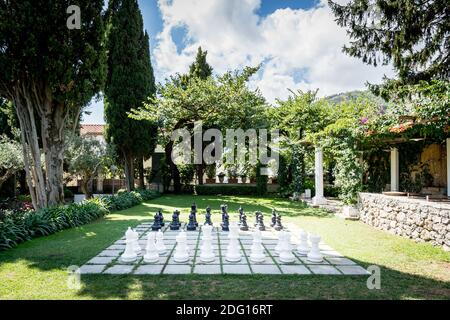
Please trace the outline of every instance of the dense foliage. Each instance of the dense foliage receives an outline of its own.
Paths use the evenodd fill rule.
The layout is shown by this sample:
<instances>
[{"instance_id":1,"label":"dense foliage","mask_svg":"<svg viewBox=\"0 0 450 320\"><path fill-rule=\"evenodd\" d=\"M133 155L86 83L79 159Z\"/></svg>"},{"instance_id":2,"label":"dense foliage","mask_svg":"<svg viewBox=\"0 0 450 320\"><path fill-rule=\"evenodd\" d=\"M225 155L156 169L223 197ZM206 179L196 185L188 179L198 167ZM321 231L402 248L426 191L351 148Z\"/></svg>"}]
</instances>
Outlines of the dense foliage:
<instances>
[{"instance_id":1,"label":"dense foliage","mask_svg":"<svg viewBox=\"0 0 450 320\"><path fill-rule=\"evenodd\" d=\"M69 205L46 208L36 211L32 210L26 211L0 211L0 251L13 247L20 243L36 237L43 236L57 232L66 229L80 226L95 220L115 210L122 210L137 205L143 201L152 199L158 196L158 193L148 190L140 190L129 193L125 192L112 196L108 196L100 198L94 198L78 203L73 203Z\"/></svg>"},{"instance_id":2,"label":"dense foliage","mask_svg":"<svg viewBox=\"0 0 450 320\"><path fill-rule=\"evenodd\" d=\"M195 187L196 193L199 195L258 195L257 187L253 185L241 185L235 184L231 185L223 184L218 184L214 185L199 185Z\"/></svg>"}]
</instances>

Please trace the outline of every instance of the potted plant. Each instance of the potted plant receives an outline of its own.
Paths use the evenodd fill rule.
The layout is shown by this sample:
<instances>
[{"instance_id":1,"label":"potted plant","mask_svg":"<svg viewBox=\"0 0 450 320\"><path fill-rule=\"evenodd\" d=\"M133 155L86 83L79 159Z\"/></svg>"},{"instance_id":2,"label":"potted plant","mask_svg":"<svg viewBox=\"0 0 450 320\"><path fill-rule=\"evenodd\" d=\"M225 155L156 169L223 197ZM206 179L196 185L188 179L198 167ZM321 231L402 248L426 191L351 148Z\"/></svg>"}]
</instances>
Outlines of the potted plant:
<instances>
[{"instance_id":1,"label":"potted plant","mask_svg":"<svg viewBox=\"0 0 450 320\"><path fill-rule=\"evenodd\" d=\"M206 173L207 177L206 182L208 184L212 184L216 183L216 166L215 164L211 164L206 167Z\"/></svg>"},{"instance_id":2,"label":"potted plant","mask_svg":"<svg viewBox=\"0 0 450 320\"><path fill-rule=\"evenodd\" d=\"M228 174L228 183L233 184L238 183L238 181L237 176L238 176L237 172L235 168L230 168L227 170Z\"/></svg>"},{"instance_id":3,"label":"potted plant","mask_svg":"<svg viewBox=\"0 0 450 320\"><path fill-rule=\"evenodd\" d=\"M247 177L245 173L242 173L240 176L241 180L242 181L240 182L245 184L247 181Z\"/></svg>"},{"instance_id":4,"label":"potted plant","mask_svg":"<svg viewBox=\"0 0 450 320\"><path fill-rule=\"evenodd\" d=\"M224 179L225 175L223 172L221 172L218 174L219 180L220 183L224 183Z\"/></svg>"}]
</instances>

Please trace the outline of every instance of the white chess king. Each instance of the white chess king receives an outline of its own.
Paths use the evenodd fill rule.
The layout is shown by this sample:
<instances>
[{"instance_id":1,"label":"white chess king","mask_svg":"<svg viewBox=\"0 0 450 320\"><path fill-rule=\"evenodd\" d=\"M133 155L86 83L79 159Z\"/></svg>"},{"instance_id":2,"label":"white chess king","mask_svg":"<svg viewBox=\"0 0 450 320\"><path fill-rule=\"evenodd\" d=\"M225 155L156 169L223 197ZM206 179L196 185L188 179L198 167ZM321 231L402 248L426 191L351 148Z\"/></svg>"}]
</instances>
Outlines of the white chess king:
<instances>
[{"instance_id":1,"label":"white chess king","mask_svg":"<svg viewBox=\"0 0 450 320\"><path fill-rule=\"evenodd\" d=\"M159 261L159 255L156 247L155 240L155 232L150 231L148 234L147 239L146 249L146 253L144 256L144 262L149 263L155 263Z\"/></svg>"},{"instance_id":2,"label":"white chess king","mask_svg":"<svg viewBox=\"0 0 450 320\"><path fill-rule=\"evenodd\" d=\"M320 252L319 245L321 239L320 235L310 234L309 238L311 243L311 249L307 256L307 260L318 263L323 261L323 256Z\"/></svg>"},{"instance_id":3,"label":"white chess king","mask_svg":"<svg viewBox=\"0 0 450 320\"><path fill-rule=\"evenodd\" d=\"M129 226L127 231L125 235L126 239L125 241L126 245L125 252L121 255L120 260L123 262L130 263L128 262L133 262L137 259L137 255L134 249L134 245L133 245L135 240L134 237L134 233Z\"/></svg>"}]
</instances>

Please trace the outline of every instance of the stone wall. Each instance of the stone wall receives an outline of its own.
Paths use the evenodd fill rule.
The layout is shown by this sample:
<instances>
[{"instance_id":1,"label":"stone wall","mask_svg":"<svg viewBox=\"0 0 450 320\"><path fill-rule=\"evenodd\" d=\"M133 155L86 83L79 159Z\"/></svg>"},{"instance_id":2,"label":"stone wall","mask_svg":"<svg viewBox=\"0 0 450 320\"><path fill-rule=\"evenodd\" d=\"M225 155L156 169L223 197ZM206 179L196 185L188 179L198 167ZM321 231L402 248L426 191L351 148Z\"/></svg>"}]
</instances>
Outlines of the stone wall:
<instances>
[{"instance_id":1,"label":"stone wall","mask_svg":"<svg viewBox=\"0 0 450 320\"><path fill-rule=\"evenodd\" d=\"M379 229L387 231L391 233L410 238L420 242L430 242L435 245L443 246L446 251L450 250L450 204L432 202L404 197L397 197L380 194L364 193L360 193L358 206L360 214L360 220Z\"/></svg>"}]
</instances>

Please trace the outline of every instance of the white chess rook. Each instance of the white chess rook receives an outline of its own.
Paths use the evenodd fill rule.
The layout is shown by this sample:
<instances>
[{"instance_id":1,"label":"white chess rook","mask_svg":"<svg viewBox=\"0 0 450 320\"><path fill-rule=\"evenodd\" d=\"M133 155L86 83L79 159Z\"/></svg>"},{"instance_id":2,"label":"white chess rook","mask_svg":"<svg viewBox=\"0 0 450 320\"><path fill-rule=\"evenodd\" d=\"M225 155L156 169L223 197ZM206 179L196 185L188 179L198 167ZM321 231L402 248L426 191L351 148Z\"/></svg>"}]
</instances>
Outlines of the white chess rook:
<instances>
[{"instance_id":1,"label":"white chess rook","mask_svg":"<svg viewBox=\"0 0 450 320\"><path fill-rule=\"evenodd\" d=\"M155 240L155 232L150 232L148 233L147 240L146 249L146 253L144 256L144 262L149 263L155 263L159 261L159 255L156 247Z\"/></svg>"},{"instance_id":2,"label":"white chess rook","mask_svg":"<svg viewBox=\"0 0 450 320\"><path fill-rule=\"evenodd\" d=\"M156 247L159 255L164 255L167 253L167 249L164 243L164 236L162 231L161 230L157 230L159 231L156 234Z\"/></svg>"},{"instance_id":3,"label":"white chess rook","mask_svg":"<svg viewBox=\"0 0 450 320\"><path fill-rule=\"evenodd\" d=\"M208 225L204 225L202 228L202 243L200 256L200 260L203 262L213 262L215 259L215 255L212 248L212 236L211 234L212 230L212 226Z\"/></svg>"},{"instance_id":4,"label":"white chess rook","mask_svg":"<svg viewBox=\"0 0 450 320\"><path fill-rule=\"evenodd\" d=\"M185 235L183 235L184 231L177 235L176 239L177 243L174 255L174 261L178 263L183 263L189 261L189 256L187 244L187 239Z\"/></svg>"},{"instance_id":5,"label":"white chess rook","mask_svg":"<svg viewBox=\"0 0 450 320\"><path fill-rule=\"evenodd\" d=\"M307 256L307 260L318 263L323 261L323 256L320 252L319 245L321 238L320 236L316 235L310 234L309 238L311 243L311 249Z\"/></svg>"},{"instance_id":6,"label":"white chess rook","mask_svg":"<svg viewBox=\"0 0 450 320\"><path fill-rule=\"evenodd\" d=\"M304 230L300 230L299 235L299 243L297 247L297 253L301 256L307 256L310 249L308 243L308 235Z\"/></svg>"},{"instance_id":7,"label":"white chess rook","mask_svg":"<svg viewBox=\"0 0 450 320\"><path fill-rule=\"evenodd\" d=\"M241 260L241 256L239 242L239 228L240 227L235 224L229 226L230 229L229 238L230 239L228 247L227 246L226 260L230 262L238 262Z\"/></svg>"},{"instance_id":8,"label":"white chess rook","mask_svg":"<svg viewBox=\"0 0 450 320\"><path fill-rule=\"evenodd\" d=\"M133 245L135 241L134 237L134 233L131 229L130 227L129 227L125 235L126 239L125 241L126 245L125 252L121 255L120 260L123 262L133 262L137 259L137 255L134 249L134 245Z\"/></svg>"},{"instance_id":9,"label":"white chess rook","mask_svg":"<svg viewBox=\"0 0 450 320\"><path fill-rule=\"evenodd\" d=\"M286 232L284 236L281 250L280 255L280 261L283 263L292 263L295 261L295 257L292 252L291 242L291 238L290 234Z\"/></svg>"},{"instance_id":10,"label":"white chess rook","mask_svg":"<svg viewBox=\"0 0 450 320\"><path fill-rule=\"evenodd\" d=\"M251 262L258 263L264 262L266 258L264 253L264 249L262 245L262 237L261 232L259 229L255 229L253 233L253 240L251 250L250 258Z\"/></svg>"}]
</instances>

